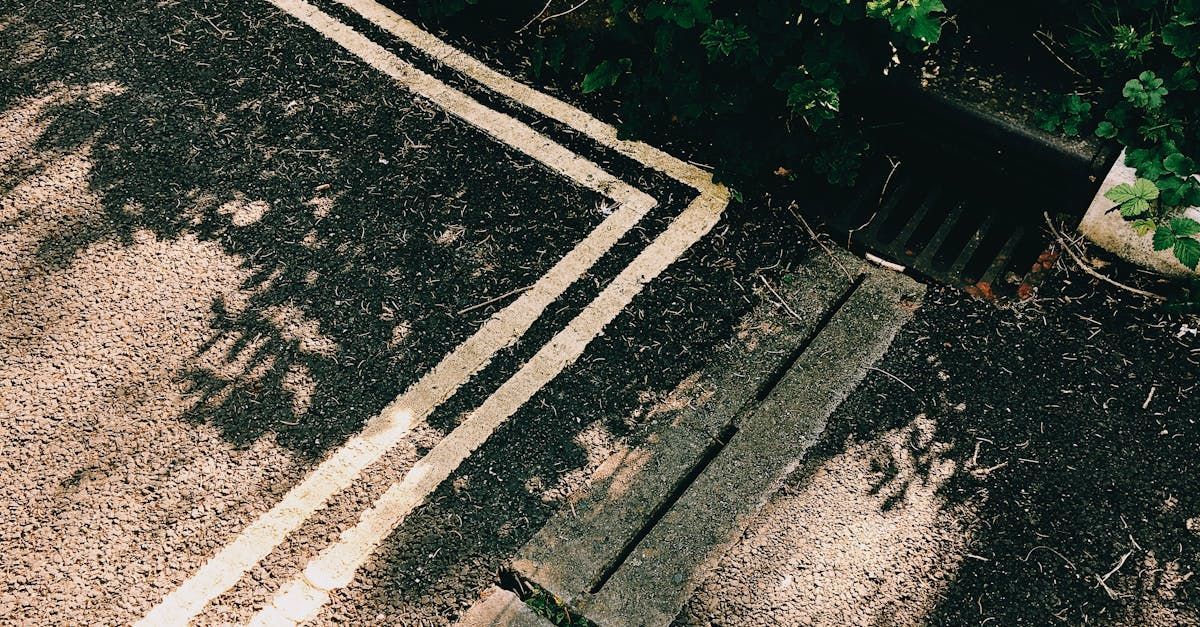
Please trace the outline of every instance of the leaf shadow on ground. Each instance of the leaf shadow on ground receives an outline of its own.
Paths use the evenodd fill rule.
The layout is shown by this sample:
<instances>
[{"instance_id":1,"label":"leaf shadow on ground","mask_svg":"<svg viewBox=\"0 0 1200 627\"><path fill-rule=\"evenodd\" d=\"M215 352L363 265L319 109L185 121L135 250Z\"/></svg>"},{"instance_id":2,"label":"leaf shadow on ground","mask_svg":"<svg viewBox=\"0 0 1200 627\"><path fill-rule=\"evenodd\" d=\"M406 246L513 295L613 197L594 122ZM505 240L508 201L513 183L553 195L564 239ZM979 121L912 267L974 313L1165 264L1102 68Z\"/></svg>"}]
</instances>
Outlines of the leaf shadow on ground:
<instances>
[{"instance_id":1,"label":"leaf shadow on ground","mask_svg":"<svg viewBox=\"0 0 1200 627\"><path fill-rule=\"evenodd\" d=\"M10 110L26 99L85 85L117 85L101 98L54 98L38 117L44 128L31 149L5 173L0 189L8 193L66 154L86 149L91 165L88 184L101 200L101 214L62 223L37 249L43 272L64 268L91 245L106 239L130 245L140 231L168 240L186 234L217 243L250 273L238 293L212 303L214 334L203 350L221 353L217 360L237 368L224 374L201 368L189 373L198 402L190 418L218 426L231 441L242 446L268 433L301 454L315 458L344 439L475 328L495 307L455 313L488 298L530 284L599 220L596 194L575 188L541 169L528 176L529 160L498 145L434 107L413 98L333 46L312 46L318 36L273 14L266 3L249 6L196 2L92 9L93 13L59 15L51 4L5 11L0 47L25 53L5 56L0 110ZM289 378L307 381L304 400L285 385ZM496 188L521 171L521 187ZM524 217L531 206L539 208L538 222Z\"/></svg>"},{"instance_id":2,"label":"leaf shadow on ground","mask_svg":"<svg viewBox=\"0 0 1200 627\"><path fill-rule=\"evenodd\" d=\"M130 245L147 232L162 240L193 236L237 257L248 275L238 292L212 301L212 328L198 354L216 354L220 368L198 367L183 374L198 400L187 419L216 426L229 441L243 447L265 436L312 460L343 441L496 309L457 313L490 297L531 283L598 221L595 196L529 171L527 163L435 109L407 99L396 87L299 25L287 25L265 5L198 1L170 3L94 4L82 11L45 3L16 7L0 2L0 50L19 51L0 60L0 111L12 111L28 98L79 85L114 84L120 88L98 99L62 99L40 113L46 126L30 150L0 178L0 193L9 193L63 155L86 150L91 166L88 183L101 202L100 214L63 222L38 248L39 271L51 273L69 266L93 244L108 240ZM495 581L496 570L558 505L529 486L553 486L589 461L577 436L592 424L619 438L635 427L626 418L703 364L706 348L726 338L754 296L735 279L762 266L783 269L808 255L798 224L777 225L746 209L737 213L642 294L581 360L535 398L454 475L467 483L447 482L398 530L378 560L397 589L382 587L376 596L385 606L400 602L410 614L452 616L461 610L462 596ZM478 397L455 399L434 425L446 430ZM495 188L516 172L523 184L521 193ZM540 207L539 221L527 220L529 207ZM298 399L297 377L308 398Z\"/></svg>"},{"instance_id":3,"label":"leaf shadow on ground","mask_svg":"<svg viewBox=\"0 0 1200 627\"><path fill-rule=\"evenodd\" d=\"M1200 593L1195 576L1200 539L1194 527L1200 504L1194 485L1200 463L1200 403L1195 396L1200 349L1195 339L1175 335L1182 321L1148 309L1144 302L1060 273L1049 280L1038 303L998 307L949 290L933 289L912 323L905 327L878 367L904 381L875 371L837 412L806 468L814 468L852 445L875 442L884 432L905 428L919 415L933 420L937 427L927 441L911 439L906 447L916 469L915 477L899 480L895 456L883 450L873 464L873 493L886 494L882 509L904 508L910 481L929 481L932 467L943 461L954 462L955 471L939 490L945 510L969 511L967 553L925 621L936 625L1085 623L1091 622L1158 625L1191 624L1200 619ZM1101 584L1097 583L1129 553L1126 563Z\"/></svg>"}]
</instances>

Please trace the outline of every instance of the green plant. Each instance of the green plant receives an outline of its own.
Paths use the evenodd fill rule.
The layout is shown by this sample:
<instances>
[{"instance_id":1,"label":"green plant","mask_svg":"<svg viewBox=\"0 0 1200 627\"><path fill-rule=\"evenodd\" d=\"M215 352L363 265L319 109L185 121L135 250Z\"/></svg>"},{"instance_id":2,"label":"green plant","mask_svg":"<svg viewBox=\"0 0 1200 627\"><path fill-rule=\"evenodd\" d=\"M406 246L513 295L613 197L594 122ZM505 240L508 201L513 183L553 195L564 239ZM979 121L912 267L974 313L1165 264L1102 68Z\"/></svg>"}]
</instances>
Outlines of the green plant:
<instances>
[{"instance_id":1,"label":"green plant","mask_svg":"<svg viewBox=\"0 0 1200 627\"><path fill-rule=\"evenodd\" d=\"M1098 137L1116 140L1125 147L1125 164L1137 171L1138 180L1132 185L1119 185L1105 194L1139 234L1154 233L1153 245L1156 250L1171 250L1178 261L1194 270L1200 263L1200 243L1194 238L1200 232L1195 221L1180 215L1186 207L1200 205L1200 184L1197 180L1200 139L1195 117L1200 113L1200 73L1200 0L1122 0L1115 2L1079 5L1080 26L1071 42L1075 53L1100 81L1119 86L1119 98L1105 108L1094 130ZM1043 114L1045 127L1069 133L1084 124L1092 109L1070 102L1063 111Z\"/></svg>"},{"instance_id":2,"label":"green plant","mask_svg":"<svg viewBox=\"0 0 1200 627\"><path fill-rule=\"evenodd\" d=\"M1039 126L1045 130L1053 132L1059 131L1068 136L1079 136L1081 127L1089 120L1089 114L1092 109L1092 104L1076 94L1072 94L1063 98L1057 108L1038 111L1035 116Z\"/></svg>"},{"instance_id":3,"label":"green plant","mask_svg":"<svg viewBox=\"0 0 1200 627\"><path fill-rule=\"evenodd\" d=\"M718 178L741 189L754 188L778 172L812 174L843 184L853 183L868 143L848 101L848 92L878 77L899 58L925 49L939 38L947 10L941 0L596 0L574 14L571 27L548 21L541 35L528 38L531 72L540 79L575 85L582 94L597 94L600 106L610 106L623 136L646 138L661 132L672 140L716 148L706 157L713 160ZM415 0L422 15L458 15L459 23L492 24L513 19L496 17L512 9L510 3L480 3L471 7L461 0L444 5L436 0ZM537 13L545 2L532 2L527 9Z\"/></svg>"},{"instance_id":4,"label":"green plant","mask_svg":"<svg viewBox=\"0 0 1200 627\"><path fill-rule=\"evenodd\" d=\"M576 613L572 613L556 596L540 588L535 588L529 597L525 599L525 603L539 615L547 619L557 627L593 627L589 620Z\"/></svg>"}]
</instances>

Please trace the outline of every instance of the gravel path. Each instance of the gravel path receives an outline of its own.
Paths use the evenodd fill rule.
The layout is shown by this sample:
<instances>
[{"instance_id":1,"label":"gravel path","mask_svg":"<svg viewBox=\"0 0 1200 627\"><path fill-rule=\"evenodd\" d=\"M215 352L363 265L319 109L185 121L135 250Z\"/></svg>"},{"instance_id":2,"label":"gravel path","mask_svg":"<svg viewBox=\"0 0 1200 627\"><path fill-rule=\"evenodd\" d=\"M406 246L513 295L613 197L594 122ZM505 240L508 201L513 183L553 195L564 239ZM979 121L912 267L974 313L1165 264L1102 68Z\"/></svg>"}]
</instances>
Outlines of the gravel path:
<instances>
[{"instance_id":1,"label":"gravel path","mask_svg":"<svg viewBox=\"0 0 1200 627\"><path fill-rule=\"evenodd\" d=\"M1060 263L1032 302L996 306L950 290L934 290L873 373L835 415L816 454L758 516L676 621L681 625L863 624L1101 624L1166 626L1200 624L1200 595L1194 573L1200 572L1200 505L1194 488L1200 449L1198 382L1200 347L1196 319L1164 315L1133 297L1096 284Z\"/></svg>"},{"instance_id":2,"label":"gravel path","mask_svg":"<svg viewBox=\"0 0 1200 627\"><path fill-rule=\"evenodd\" d=\"M101 241L85 246L65 268L47 269L42 244L65 232L104 220L100 200L88 187L93 161L86 146L47 159L40 171L20 182L0 200L6 227L0 238L0 307L4 310L0 336L0 497L7 514L0 525L0 567L7 590L0 604L0 615L29 624L62 624L88 615L94 624L119 624L148 607L182 572L198 566L223 539L264 508L265 498L285 487L304 470L304 461L266 439L243 448L226 441L218 428L185 420L200 402L179 375L188 368L204 368L251 380L260 376L245 361L225 362L218 346L210 346L213 300L244 301L249 295L239 288L249 275L239 258L190 235L164 241L148 230L133 231L131 242ZM60 89L22 103L0 118L0 156L5 167L29 161L33 152L29 139L50 106L104 98L113 89L102 85Z\"/></svg>"},{"instance_id":3,"label":"gravel path","mask_svg":"<svg viewBox=\"0 0 1200 627\"><path fill-rule=\"evenodd\" d=\"M292 63L350 63L326 47L312 48L312 35L293 36L265 5L238 9L193 1L168 8L145 2L76 14L52 3L2 10L5 84L0 102L0 501L8 514L0 524L0 622L125 624L134 621L285 493L325 451L354 429L495 310L455 313L534 279L604 216L598 195L577 189L362 69L305 81L312 69ZM386 460L388 471L348 494L265 566L294 568L348 524L439 433L432 429ZM213 608L215 621L245 616L247 599L231 594L231 604ZM247 582L255 600L268 592L265 575ZM138 44L166 38L176 43L165 50Z\"/></svg>"},{"instance_id":4,"label":"gravel path","mask_svg":"<svg viewBox=\"0 0 1200 627\"><path fill-rule=\"evenodd\" d=\"M321 460L507 301L476 306L529 285L613 210L605 197L577 187L419 99L265 4L198 0L74 5L0 1L0 74L0 140L0 501L10 514L0 525L0 622L45 625L81 620L97 624L130 623L159 601ZM737 215L646 289L577 363L531 400L398 529L350 587L338 593L318 623L448 624L497 578L497 570L585 476L638 427L643 411L693 371L762 292L747 276L759 267L776 273L807 254L797 227L751 220L751 210ZM523 341L504 351L439 411L205 610L198 623L219 625L247 618L312 556L358 519L357 515L587 303L689 200L674 186L604 151L589 157L662 196L662 204L540 319Z\"/></svg>"},{"instance_id":5,"label":"gravel path","mask_svg":"<svg viewBox=\"0 0 1200 627\"><path fill-rule=\"evenodd\" d=\"M856 444L816 467L803 481L793 480L760 511L743 537L705 581L675 622L680 625L918 625L936 606L964 558L968 529L959 519L970 518L970 508L946 509L938 493L955 469L953 461L940 458L946 447L930 441L934 434L933 422L921 415L909 426L884 432L872 441ZM914 443L924 454L916 455L909 444Z\"/></svg>"}]
</instances>

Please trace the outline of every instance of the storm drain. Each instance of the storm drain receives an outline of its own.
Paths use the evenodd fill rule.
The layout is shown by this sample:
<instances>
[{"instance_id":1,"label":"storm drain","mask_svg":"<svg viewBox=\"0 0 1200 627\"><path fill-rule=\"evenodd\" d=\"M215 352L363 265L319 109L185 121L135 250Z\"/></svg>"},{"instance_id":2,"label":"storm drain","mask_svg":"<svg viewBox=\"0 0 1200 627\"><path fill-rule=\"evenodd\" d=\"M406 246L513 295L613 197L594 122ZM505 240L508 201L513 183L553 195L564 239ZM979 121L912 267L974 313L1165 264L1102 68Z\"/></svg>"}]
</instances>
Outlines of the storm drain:
<instances>
[{"instance_id":1,"label":"storm drain","mask_svg":"<svg viewBox=\"0 0 1200 627\"><path fill-rule=\"evenodd\" d=\"M857 253L869 253L902 267L917 278L978 290L983 295L1029 294L1019 288L1037 280L1038 258L1051 246L1043 225L1043 212L1077 225L1116 155L1116 145L1089 137L1065 138L1048 134L1007 112L996 112L960 94L897 75L862 97L861 119L877 151L872 165L865 167L853 189L823 198L816 212L828 228ZM1029 99L1027 85L1022 82L1013 98L1018 103Z\"/></svg>"},{"instance_id":2,"label":"storm drain","mask_svg":"<svg viewBox=\"0 0 1200 627\"><path fill-rule=\"evenodd\" d=\"M1041 229L1037 228L1038 213L1016 208L1017 200L988 192L976 185L940 181L914 173L915 168L902 165L892 169L870 171L847 197L826 206L837 209L823 215L829 229L845 238L844 243L860 252L870 253L919 277L960 287L985 286L988 291L1015 288L1033 266L1048 243Z\"/></svg>"}]
</instances>

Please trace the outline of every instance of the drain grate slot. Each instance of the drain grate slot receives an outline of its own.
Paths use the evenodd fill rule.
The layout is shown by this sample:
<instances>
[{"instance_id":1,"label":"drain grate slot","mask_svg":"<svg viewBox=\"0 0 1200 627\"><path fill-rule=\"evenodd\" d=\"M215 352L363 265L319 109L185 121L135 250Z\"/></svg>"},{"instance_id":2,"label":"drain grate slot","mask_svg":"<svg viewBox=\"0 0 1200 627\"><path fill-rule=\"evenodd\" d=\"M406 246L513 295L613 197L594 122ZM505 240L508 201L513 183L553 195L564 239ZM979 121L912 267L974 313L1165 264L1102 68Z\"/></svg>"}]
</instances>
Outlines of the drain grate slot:
<instances>
[{"instance_id":1,"label":"drain grate slot","mask_svg":"<svg viewBox=\"0 0 1200 627\"><path fill-rule=\"evenodd\" d=\"M819 205L819 217L855 251L871 253L907 268L918 277L961 287L986 287L985 293L1015 295L1016 289L1041 252L1049 245L1046 235L1033 222L1040 219L1040 211L1027 210L1003 197L997 197L996 172L969 161L951 167L913 159L894 169L883 159L864 169L858 186L847 192L829 192ZM1074 196L1053 193L1055 182L1049 174L1045 180L1025 179L1026 188L1056 212L1069 213L1083 208Z\"/></svg>"}]
</instances>

